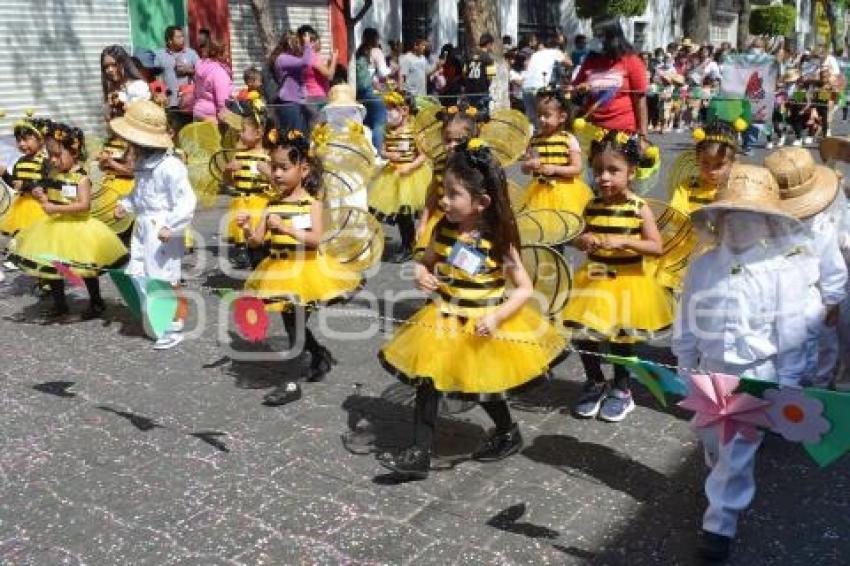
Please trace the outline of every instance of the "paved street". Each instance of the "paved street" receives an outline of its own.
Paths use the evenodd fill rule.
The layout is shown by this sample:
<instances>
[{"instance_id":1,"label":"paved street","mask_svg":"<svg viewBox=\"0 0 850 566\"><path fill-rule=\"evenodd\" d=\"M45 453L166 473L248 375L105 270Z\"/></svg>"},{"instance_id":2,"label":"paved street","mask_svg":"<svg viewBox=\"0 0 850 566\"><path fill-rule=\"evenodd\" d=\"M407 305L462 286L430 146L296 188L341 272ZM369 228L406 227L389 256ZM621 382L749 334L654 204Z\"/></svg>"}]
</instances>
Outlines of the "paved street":
<instances>
[{"instance_id":1,"label":"paved street","mask_svg":"<svg viewBox=\"0 0 850 566\"><path fill-rule=\"evenodd\" d=\"M338 312L325 322L339 336L323 339L340 362L323 383L305 384L303 400L281 408L262 407L263 387L293 373L299 362L268 359L283 343L281 322L274 317L269 345L248 345L237 340L217 297L199 290L202 285L225 286L231 281L219 271L216 231L220 209L200 213L197 226L207 245L189 260L189 285L203 301L201 311L192 309L193 336L175 350L156 353L104 278L109 309L105 320L44 326L36 321L38 305L26 277L10 276L0 287L0 341L3 345L0 396L0 563L7 565L101 564L186 565L321 564L692 564L702 509L705 468L685 411L663 407L636 385L638 407L622 425L578 420L563 412L575 399L583 377L575 356L556 368L553 380L513 401L527 445L519 455L499 463L482 464L467 460L489 423L482 410L450 404L438 426L436 471L423 481L395 485L375 462L373 450L406 444L410 433L410 392L383 372L375 359L387 328L373 328L368 340L348 340L355 331L368 332L374 321ZM808 459L801 447L770 435L759 456L757 501L743 517L732 564L841 565L850 557L850 457L823 471ZM376 297L411 288L411 269L385 264L366 286ZM686 134L663 137L662 148L669 164L675 151L690 144ZM405 317L417 304L409 300L394 306L393 315ZM71 309L80 312L86 303L80 294ZM367 304L361 298L345 309Z\"/></svg>"}]
</instances>

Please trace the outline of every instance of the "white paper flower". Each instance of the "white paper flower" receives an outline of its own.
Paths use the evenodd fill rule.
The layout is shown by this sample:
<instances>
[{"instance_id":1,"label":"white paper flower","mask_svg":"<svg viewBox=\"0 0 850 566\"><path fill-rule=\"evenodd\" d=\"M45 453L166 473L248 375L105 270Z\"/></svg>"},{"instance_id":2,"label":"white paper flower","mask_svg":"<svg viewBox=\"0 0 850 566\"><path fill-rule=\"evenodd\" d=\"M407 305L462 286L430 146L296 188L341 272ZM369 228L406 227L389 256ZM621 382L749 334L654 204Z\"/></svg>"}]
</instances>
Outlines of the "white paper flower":
<instances>
[{"instance_id":1,"label":"white paper flower","mask_svg":"<svg viewBox=\"0 0 850 566\"><path fill-rule=\"evenodd\" d=\"M830 429L830 424L823 416L823 405L819 400L806 396L804 390L788 387L777 389L770 389L764 392L764 399L772 403L767 409L767 413L773 424L772 430L778 433L788 440L794 442L819 443L822 435Z\"/></svg>"}]
</instances>

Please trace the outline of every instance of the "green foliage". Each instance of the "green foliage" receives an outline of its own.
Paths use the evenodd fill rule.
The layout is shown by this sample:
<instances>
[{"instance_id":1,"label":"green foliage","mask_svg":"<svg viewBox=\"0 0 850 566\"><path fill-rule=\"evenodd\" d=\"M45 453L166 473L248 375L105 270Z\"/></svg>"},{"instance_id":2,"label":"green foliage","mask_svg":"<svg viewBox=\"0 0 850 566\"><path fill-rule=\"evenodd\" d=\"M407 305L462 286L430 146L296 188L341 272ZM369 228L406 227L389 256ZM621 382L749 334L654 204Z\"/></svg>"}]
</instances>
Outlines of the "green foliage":
<instances>
[{"instance_id":1,"label":"green foliage","mask_svg":"<svg viewBox=\"0 0 850 566\"><path fill-rule=\"evenodd\" d=\"M643 15L647 9L648 0L576 0L575 5L578 18L596 18L606 16L617 16L634 17Z\"/></svg>"},{"instance_id":2,"label":"green foliage","mask_svg":"<svg viewBox=\"0 0 850 566\"><path fill-rule=\"evenodd\" d=\"M794 32L796 16L795 6L791 5L777 5L753 9L750 15L749 26L750 33L755 35L776 36L790 36Z\"/></svg>"}]
</instances>

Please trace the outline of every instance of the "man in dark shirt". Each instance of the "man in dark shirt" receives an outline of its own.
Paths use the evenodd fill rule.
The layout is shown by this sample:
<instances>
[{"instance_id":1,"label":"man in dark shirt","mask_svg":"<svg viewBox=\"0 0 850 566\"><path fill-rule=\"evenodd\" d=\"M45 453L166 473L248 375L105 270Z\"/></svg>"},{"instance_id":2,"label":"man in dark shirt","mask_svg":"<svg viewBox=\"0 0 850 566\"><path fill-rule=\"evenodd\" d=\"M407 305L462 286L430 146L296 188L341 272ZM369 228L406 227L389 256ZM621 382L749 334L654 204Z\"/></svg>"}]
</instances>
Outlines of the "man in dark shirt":
<instances>
[{"instance_id":1,"label":"man in dark shirt","mask_svg":"<svg viewBox=\"0 0 850 566\"><path fill-rule=\"evenodd\" d=\"M481 36L479 42L479 49L474 52L466 62L463 69L464 91L470 103L481 111L487 111L490 98L489 90L491 82L496 74L496 65L491 53L495 40L490 33L485 32Z\"/></svg>"}]
</instances>

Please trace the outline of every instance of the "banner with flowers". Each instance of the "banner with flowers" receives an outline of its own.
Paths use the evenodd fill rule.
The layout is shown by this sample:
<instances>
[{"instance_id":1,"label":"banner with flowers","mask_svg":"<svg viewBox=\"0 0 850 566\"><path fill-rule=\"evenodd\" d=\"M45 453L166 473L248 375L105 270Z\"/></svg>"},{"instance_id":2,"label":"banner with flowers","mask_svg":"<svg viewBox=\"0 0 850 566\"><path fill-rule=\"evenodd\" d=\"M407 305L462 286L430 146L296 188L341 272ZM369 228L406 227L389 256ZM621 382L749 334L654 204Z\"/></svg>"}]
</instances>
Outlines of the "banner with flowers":
<instances>
[{"instance_id":1,"label":"banner with flowers","mask_svg":"<svg viewBox=\"0 0 850 566\"><path fill-rule=\"evenodd\" d=\"M752 122L771 124L774 101L774 94L779 68L777 61L774 57L762 54L742 54L728 57L724 62L721 68L722 76L722 91L721 96L734 97L749 100L752 108Z\"/></svg>"}]
</instances>

